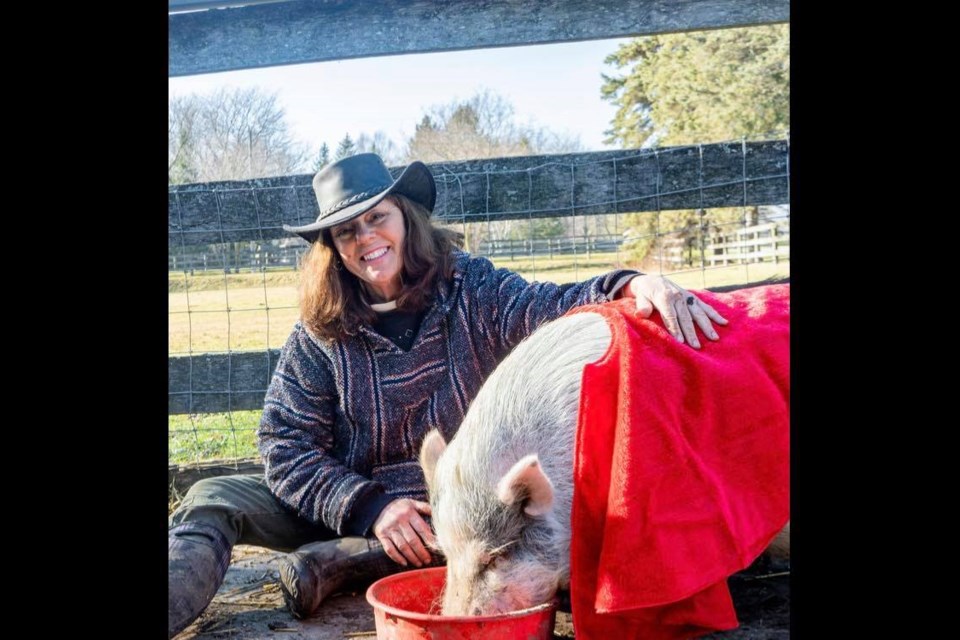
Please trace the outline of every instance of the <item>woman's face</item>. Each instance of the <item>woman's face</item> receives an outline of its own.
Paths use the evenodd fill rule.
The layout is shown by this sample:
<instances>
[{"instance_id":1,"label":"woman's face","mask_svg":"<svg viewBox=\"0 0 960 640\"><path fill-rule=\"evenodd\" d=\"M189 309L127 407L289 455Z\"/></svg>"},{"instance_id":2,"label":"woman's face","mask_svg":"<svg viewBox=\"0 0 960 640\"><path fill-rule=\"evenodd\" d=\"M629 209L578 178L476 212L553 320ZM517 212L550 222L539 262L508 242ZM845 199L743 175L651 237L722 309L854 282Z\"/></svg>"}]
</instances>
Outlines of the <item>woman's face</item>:
<instances>
[{"instance_id":1,"label":"woman's face","mask_svg":"<svg viewBox=\"0 0 960 640\"><path fill-rule=\"evenodd\" d=\"M405 237L405 226L403 213L391 198L386 198L374 207L356 218L331 228L333 243L345 267L365 284L368 291L381 301L393 300L399 295L401 288L401 274L403 263L403 245Z\"/></svg>"}]
</instances>

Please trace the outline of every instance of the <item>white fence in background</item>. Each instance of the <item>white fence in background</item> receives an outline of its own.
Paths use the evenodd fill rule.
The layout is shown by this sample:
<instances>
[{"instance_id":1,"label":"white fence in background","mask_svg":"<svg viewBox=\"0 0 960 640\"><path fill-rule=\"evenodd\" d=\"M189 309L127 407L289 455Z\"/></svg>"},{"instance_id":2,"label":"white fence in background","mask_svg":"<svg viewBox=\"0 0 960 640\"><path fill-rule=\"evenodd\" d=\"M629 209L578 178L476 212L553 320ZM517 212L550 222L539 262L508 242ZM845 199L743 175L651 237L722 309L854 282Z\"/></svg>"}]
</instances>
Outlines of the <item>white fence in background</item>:
<instances>
[{"instance_id":1,"label":"white fence in background","mask_svg":"<svg viewBox=\"0 0 960 640\"><path fill-rule=\"evenodd\" d=\"M697 242L693 244L682 238L664 238L661 250L662 260L676 268L700 263L710 267L783 260L789 260L790 256L789 242L790 237L788 225L780 223L767 223L758 225L725 230L720 233L712 233L706 237L702 252Z\"/></svg>"}]
</instances>

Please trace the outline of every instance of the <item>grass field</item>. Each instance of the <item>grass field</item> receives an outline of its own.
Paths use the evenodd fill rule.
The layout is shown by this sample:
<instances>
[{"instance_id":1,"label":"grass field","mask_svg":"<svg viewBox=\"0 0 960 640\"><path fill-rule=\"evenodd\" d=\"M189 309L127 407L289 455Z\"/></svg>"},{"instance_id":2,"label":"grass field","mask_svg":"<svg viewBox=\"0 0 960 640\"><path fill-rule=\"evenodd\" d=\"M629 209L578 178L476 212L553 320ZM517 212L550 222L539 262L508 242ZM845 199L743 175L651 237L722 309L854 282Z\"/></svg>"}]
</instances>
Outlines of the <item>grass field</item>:
<instances>
[{"instance_id":1,"label":"grass field","mask_svg":"<svg viewBox=\"0 0 960 640\"><path fill-rule=\"evenodd\" d=\"M188 277L181 273L169 275L169 354L174 355L214 351L261 350L281 347L297 318L296 295L297 272L291 270L264 273L222 274L202 274ZM248 458L256 456L255 431L262 411L240 411L227 414L182 415L169 416L169 461L183 463L214 459ZM618 255L611 253L580 256L575 265L571 256L553 259L531 258L496 260L495 265L516 271L528 279L561 283L573 282L603 273L618 266ZM769 278L790 277L790 262L752 264L703 270L697 269L662 274L686 288L695 289L759 281ZM659 273L648 268L646 273Z\"/></svg>"},{"instance_id":2,"label":"grass field","mask_svg":"<svg viewBox=\"0 0 960 640\"><path fill-rule=\"evenodd\" d=\"M249 458L258 456L255 434L262 410L227 413L194 415L169 415L168 434L168 455L170 463L186 463L212 459Z\"/></svg>"},{"instance_id":3,"label":"grass field","mask_svg":"<svg viewBox=\"0 0 960 640\"><path fill-rule=\"evenodd\" d=\"M265 273L195 275L170 274L169 285L168 350L171 355L217 351L262 350L281 347L298 317L296 288L297 272L291 270ZM517 271L527 279L565 283L586 279L618 267L617 254L596 254L588 259L582 255L575 264L570 256L555 259L531 258L496 260L495 265ZM699 270L663 273L682 286L694 289L756 281L768 278L789 276L789 262L754 264Z\"/></svg>"}]
</instances>

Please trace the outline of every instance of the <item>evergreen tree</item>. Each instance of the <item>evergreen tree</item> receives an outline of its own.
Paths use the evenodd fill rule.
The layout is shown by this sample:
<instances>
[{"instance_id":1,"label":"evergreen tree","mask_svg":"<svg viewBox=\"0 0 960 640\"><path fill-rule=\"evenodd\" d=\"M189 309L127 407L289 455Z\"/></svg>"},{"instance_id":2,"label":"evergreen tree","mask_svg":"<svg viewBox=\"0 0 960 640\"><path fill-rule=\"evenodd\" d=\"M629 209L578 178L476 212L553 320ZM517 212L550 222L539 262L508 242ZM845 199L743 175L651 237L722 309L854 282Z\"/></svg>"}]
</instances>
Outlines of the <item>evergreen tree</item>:
<instances>
[{"instance_id":1,"label":"evergreen tree","mask_svg":"<svg viewBox=\"0 0 960 640\"><path fill-rule=\"evenodd\" d=\"M603 75L602 97L618 106L606 143L618 143L626 148L681 145L750 138L783 136L789 129L789 25L768 25L753 27L640 37L628 42L604 60L623 72L619 75ZM632 240L627 246L634 261L639 263L669 235L682 245L686 263L695 264L699 258L699 245L706 237L736 224L752 224L757 216L756 208L733 207L699 212L692 210L637 213L626 215L625 222Z\"/></svg>"},{"instance_id":2,"label":"evergreen tree","mask_svg":"<svg viewBox=\"0 0 960 640\"><path fill-rule=\"evenodd\" d=\"M313 164L312 169L313 173L317 172L325 166L330 163L330 154L328 145L324 142L321 146L318 155Z\"/></svg>"},{"instance_id":3,"label":"evergreen tree","mask_svg":"<svg viewBox=\"0 0 960 640\"><path fill-rule=\"evenodd\" d=\"M618 107L606 142L619 142L625 147L639 147L652 141L659 145L695 144L750 137L783 135L789 128L789 25L766 25L753 27L639 37L623 45L604 60L626 73L611 76L603 75L602 97Z\"/></svg>"},{"instance_id":4,"label":"evergreen tree","mask_svg":"<svg viewBox=\"0 0 960 640\"><path fill-rule=\"evenodd\" d=\"M356 154L356 151L354 143L349 134L346 134L339 144L334 159L339 160Z\"/></svg>"}]
</instances>

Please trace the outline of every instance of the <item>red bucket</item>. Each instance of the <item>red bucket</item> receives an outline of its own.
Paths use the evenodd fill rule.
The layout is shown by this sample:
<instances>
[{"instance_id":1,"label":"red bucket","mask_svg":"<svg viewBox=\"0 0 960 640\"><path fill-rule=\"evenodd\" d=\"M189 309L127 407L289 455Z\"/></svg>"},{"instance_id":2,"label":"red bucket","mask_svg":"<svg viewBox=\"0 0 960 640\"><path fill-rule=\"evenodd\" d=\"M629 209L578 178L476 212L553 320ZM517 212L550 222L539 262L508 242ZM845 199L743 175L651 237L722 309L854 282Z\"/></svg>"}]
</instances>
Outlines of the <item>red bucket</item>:
<instances>
[{"instance_id":1,"label":"red bucket","mask_svg":"<svg viewBox=\"0 0 960 640\"><path fill-rule=\"evenodd\" d=\"M366 592L366 599L374 608L377 636L378 640L461 640L472 639L495 640L549 640L553 634L557 605L555 601L527 609L491 616L445 616L437 614L445 577L446 567L413 570L385 577L372 584Z\"/></svg>"}]
</instances>

